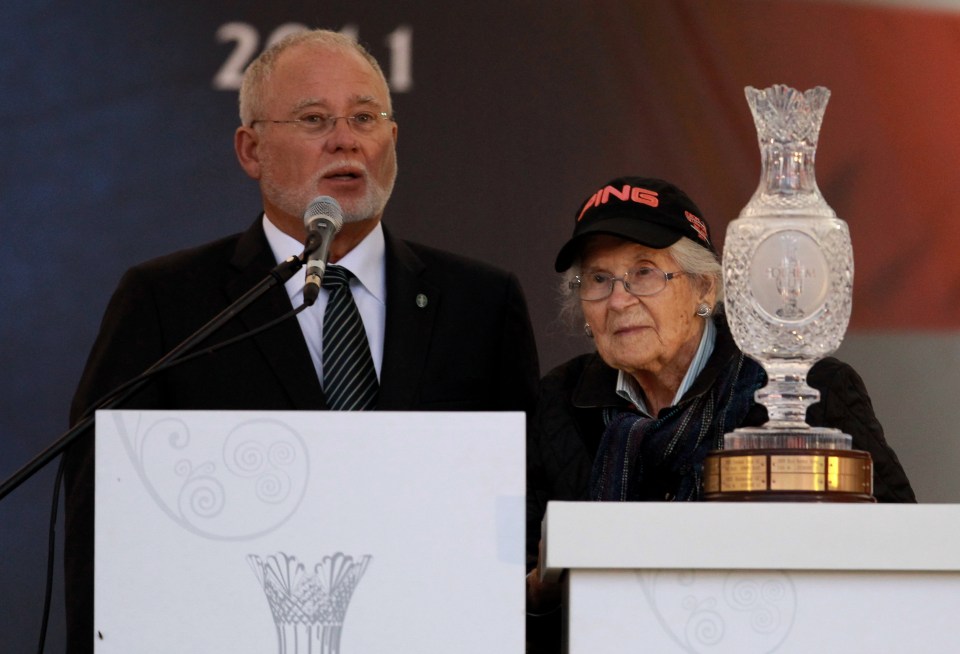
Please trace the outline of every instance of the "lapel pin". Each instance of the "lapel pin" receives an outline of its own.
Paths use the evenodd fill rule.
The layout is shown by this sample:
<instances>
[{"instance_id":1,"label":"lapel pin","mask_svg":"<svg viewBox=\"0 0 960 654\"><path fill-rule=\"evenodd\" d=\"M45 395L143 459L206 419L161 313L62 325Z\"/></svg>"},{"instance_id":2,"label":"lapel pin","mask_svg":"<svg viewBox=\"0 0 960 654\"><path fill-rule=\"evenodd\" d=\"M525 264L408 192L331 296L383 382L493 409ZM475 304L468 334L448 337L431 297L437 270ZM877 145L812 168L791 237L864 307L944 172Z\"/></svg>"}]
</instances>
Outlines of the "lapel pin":
<instances>
[{"instance_id":1,"label":"lapel pin","mask_svg":"<svg viewBox=\"0 0 960 654\"><path fill-rule=\"evenodd\" d=\"M428 298L423 294L421 293L416 296L416 305L420 308L425 308L428 303Z\"/></svg>"}]
</instances>

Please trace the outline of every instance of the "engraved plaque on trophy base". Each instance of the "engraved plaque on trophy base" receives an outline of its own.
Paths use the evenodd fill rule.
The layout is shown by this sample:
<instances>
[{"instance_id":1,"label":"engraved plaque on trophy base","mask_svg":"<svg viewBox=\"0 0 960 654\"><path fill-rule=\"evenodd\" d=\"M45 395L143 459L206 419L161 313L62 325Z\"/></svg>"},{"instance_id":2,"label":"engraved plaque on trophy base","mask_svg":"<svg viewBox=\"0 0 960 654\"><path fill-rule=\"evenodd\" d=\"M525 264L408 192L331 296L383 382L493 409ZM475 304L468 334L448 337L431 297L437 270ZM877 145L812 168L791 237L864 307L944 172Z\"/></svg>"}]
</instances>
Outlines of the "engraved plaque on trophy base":
<instances>
[{"instance_id":1,"label":"engraved plaque on trophy base","mask_svg":"<svg viewBox=\"0 0 960 654\"><path fill-rule=\"evenodd\" d=\"M704 499L708 501L762 501L875 502L872 493L872 462L868 452L840 449L796 449L758 448L713 451L706 458L704 470Z\"/></svg>"}]
</instances>

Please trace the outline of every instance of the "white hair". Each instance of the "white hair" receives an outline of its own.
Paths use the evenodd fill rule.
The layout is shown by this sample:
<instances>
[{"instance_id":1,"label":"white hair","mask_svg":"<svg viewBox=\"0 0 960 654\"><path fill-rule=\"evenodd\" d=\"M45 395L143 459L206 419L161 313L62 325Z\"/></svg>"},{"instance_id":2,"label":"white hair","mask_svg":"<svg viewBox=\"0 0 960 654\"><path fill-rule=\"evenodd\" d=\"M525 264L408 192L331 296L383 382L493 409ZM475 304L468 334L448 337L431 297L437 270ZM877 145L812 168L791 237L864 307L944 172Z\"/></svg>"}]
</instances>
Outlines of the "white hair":
<instances>
[{"instance_id":1,"label":"white hair","mask_svg":"<svg viewBox=\"0 0 960 654\"><path fill-rule=\"evenodd\" d=\"M265 50L249 65L244 74L239 94L239 112L242 125L248 126L261 115L263 109L265 88L280 55L290 48L303 44L313 44L331 49L352 50L360 54L371 66L387 89L388 112L392 114L392 101L390 97L388 85L380 65L367 49L352 38L334 31L320 29L294 33L282 39Z\"/></svg>"}]
</instances>

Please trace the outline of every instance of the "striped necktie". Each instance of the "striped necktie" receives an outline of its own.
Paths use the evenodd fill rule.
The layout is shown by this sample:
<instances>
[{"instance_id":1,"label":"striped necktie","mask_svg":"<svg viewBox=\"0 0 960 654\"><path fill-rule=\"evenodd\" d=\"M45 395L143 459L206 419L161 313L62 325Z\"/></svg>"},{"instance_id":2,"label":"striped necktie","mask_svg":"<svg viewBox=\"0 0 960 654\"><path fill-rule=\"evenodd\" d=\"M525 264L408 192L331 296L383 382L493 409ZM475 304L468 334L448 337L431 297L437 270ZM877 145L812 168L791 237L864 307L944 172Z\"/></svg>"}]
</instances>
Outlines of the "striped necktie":
<instances>
[{"instance_id":1,"label":"striped necktie","mask_svg":"<svg viewBox=\"0 0 960 654\"><path fill-rule=\"evenodd\" d=\"M349 287L349 282L353 275L347 269L334 265L328 265L320 285L330 293L324 315L323 332L323 359L324 391L328 407L334 410L367 410L375 407L379 386L375 368L361 317Z\"/></svg>"}]
</instances>

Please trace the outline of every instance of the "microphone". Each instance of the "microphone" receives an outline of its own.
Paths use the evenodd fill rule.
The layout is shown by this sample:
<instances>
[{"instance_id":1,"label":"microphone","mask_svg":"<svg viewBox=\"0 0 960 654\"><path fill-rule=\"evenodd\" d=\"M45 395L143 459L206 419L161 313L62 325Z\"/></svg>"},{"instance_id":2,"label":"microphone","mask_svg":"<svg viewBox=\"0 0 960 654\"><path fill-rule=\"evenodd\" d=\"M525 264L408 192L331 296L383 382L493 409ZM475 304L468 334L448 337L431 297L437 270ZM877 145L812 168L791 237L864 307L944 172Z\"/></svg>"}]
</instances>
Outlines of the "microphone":
<instances>
[{"instance_id":1,"label":"microphone","mask_svg":"<svg viewBox=\"0 0 960 654\"><path fill-rule=\"evenodd\" d=\"M308 234L305 246L306 259L306 276L303 297L305 304L312 305L317 299L329 255L329 248L335 236L343 226L342 210L337 201L329 196L319 196L312 200L304 214L304 223Z\"/></svg>"}]
</instances>

